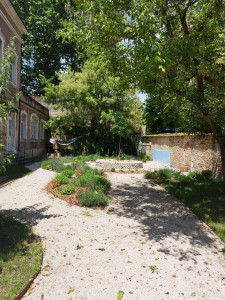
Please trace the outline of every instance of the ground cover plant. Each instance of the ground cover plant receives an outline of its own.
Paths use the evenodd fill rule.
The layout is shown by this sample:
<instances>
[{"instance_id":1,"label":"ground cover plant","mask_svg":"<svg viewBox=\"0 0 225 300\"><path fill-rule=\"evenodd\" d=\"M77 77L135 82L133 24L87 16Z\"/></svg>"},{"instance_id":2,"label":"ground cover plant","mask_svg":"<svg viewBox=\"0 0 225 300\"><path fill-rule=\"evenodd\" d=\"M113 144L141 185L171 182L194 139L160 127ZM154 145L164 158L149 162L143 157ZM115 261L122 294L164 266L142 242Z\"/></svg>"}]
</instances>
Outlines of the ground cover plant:
<instances>
[{"instance_id":1,"label":"ground cover plant","mask_svg":"<svg viewBox=\"0 0 225 300\"><path fill-rule=\"evenodd\" d=\"M66 201L70 204L82 205L92 207L105 207L108 203L108 199L107 195L111 187L111 183L104 177L106 176L104 172L100 170L90 168L85 162L92 159L96 158L96 156L79 156L73 157L58 158L47 160L42 163L42 168L47 169L55 170L58 174L55 179L49 184L47 188L53 195L58 197Z\"/></svg>"},{"instance_id":2,"label":"ground cover plant","mask_svg":"<svg viewBox=\"0 0 225 300\"><path fill-rule=\"evenodd\" d=\"M181 201L188 207L202 220L212 228L223 241L225 241L225 192L222 180L216 179L211 178L212 173L209 170L203 171L200 173L192 172L187 176L182 175L181 173L166 169L158 170L153 172L149 172L145 174L145 179L154 179L158 183L162 185L167 191Z\"/></svg>"},{"instance_id":3,"label":"ground cover plant","mask_svg":"<svg viewBox=\"0 0 225 300\"><path fill-rule=\"evenodd\" d=\"M1 300L10 300L15 298L41 268L42 256L42 248L40 242L37 238L27 226L13 219L0 214L0 287L0 294Z\"/></svg>"},{"instance_id":4,"label":"ground cover plant","mask_svg":"<svg viewBox=\"0 0 225 300\"><path fill-rule=\"evenodd\" d=\"M5 174L9 179L14 179L22 177L26 175L28 175L33 172L29 169L23 166L19 165L11 165L7 167Z\"/></svg>"}]
</instances>

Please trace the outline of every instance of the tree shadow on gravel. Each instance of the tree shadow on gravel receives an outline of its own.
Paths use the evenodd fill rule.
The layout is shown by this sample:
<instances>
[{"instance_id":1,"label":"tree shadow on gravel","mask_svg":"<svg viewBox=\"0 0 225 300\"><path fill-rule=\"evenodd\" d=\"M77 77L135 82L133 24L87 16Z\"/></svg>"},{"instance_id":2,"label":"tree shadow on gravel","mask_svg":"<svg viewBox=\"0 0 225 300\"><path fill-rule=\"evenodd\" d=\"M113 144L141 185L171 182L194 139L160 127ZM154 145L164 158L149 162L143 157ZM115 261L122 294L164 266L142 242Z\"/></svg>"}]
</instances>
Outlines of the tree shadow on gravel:
<instances>
[{"instance_id":1,"label":"tree shadow on gravel","mask_svg":"<svg viewBox=\"0 0 225 300\"><path fill-rule=\"evenodd\" d=\"M153 242L158 242L160 245L158 251L167 254L176 254L180 260L186 259L187 261L191 257L200 255L194 248L202 246L212 247L212 249L215 245L213 236L210 236L208 228L202 224L194 214L180 202L166 192L152 181L147 182L143 179L137 179L133 185L124 183L114 187L111 194L114 199L113 201L116 205L116 208L113 214L117 215L120 217L132 218L140 223L140 228L143 232L143 236ZM163 243L168 237L171 237L176 242L169 248L164 247ZM188 251L184 251L183 246L180 246L182 238L184 241L187 237L189 244Z\"/></svg>"},{"instance_id":2,"label":"tree shadow on gravel","mask_svg":"<svg viewBox=\"0 0 225 300\"><path fill-rule=\"evenodd\" d=\"M38 224L41 220L46 219L55 218L61 216L61 214L51 214L45 213L49 210L50 206L46 206L41 208L38 208L38 205L34 205L26 207L20 209L14 208L16 209L0 210L0 213L7 216L13 217L24 223L25 223L30 226L34 226Z\"/></svg>"}]
</instances>

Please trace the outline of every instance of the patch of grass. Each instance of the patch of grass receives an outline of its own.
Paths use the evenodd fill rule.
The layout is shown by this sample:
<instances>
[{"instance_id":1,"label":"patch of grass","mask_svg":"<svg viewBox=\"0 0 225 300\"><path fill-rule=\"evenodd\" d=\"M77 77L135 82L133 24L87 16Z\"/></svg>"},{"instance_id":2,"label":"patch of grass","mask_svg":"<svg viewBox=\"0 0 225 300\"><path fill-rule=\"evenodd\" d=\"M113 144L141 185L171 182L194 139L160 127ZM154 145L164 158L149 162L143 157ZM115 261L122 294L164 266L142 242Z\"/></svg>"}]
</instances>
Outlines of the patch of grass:
<instances>
[{"instance_id":1,"label":"patch of grass","mask_svg":"<svg viewBox=\"0 0 225 300\"><path fill-rule=\"evenodd\" d=\"M92 191L91 190L84 192L79 198L79 203L82 205L90 207L97 206L106 206L108 203L108 198L103 194L99 192L95 191Z\"/></svg>"},{"instance_id":2,"label":"patch of grass","mask_svg":"<svg viewBox=\"0 0 225 300\"><path fill-rule=\"evenodd\" d=\"M99 251L105 251L105 248L98 248Z\"/></svg>"},{"instance_id":3,"label":"patch of grass","mask_svg":"<svg viewBox=\"0 0 225 300\"><path fill-rule=\"evenodd\" d=\"M151 265L153 266L149 266L149 267L153 274L157 269L157 266L155 265Z\"/></svg>"},{"instance_id":4,"label":"patch of grass","mask_svg":"<svg viewBox=\"0 0 225 300\"><path fill-rule=\"evenodd\" d=\"M9 177L9 179L14 179L18 178L31 174L32 172L31 170L23 166L19 165L10 165L7 169L5 175Z\"/></svg>"},{"instance_id":5,"label":"patch of grass","mask_svg":"<svg viewBox=\"0 0 225 300\"><path fill-rule=\"evenodd\" d=\"M124 292L120 290L119 289L117 296L117 300L122 300L123 296L124 296Z\"/></svg>"},{"instance_id":6,"label":"patch of grass","mask_svg":"<svg viewBox=\"0 0 225 300\"><path fill-rule=\"evenodd\" d=\"M67 186L63 188L59 188L59 191L61 195L70 195L74 193L75 191L75 190L74 186L70 185Z\"/></svg>"},{"instance_id":7,"label":"patch of grass","mask_svg":"<svg viewBox=\"0 0 225 300\"><path fill-rule=\"evenodd\" d=\"M109 194L108 193L111 187L111 182L105 178L104 177L96 176L93 179L93 184L94 184L93 188L96 190L101 192L105 194Z\"/></svg>"},{"instance_id":8,"label":"patch of grass","mask_svg":"<svg viewBox=\"0 0 225 300\"><path fill-rule=\"evenodd\" d=\"M188 207L202 220L212 228L223 241L225 241L225 192L222 180L215 179L211 179L211 173L207 171L203 171L202 173L190 173L189 176L185 176L177 172L159 170L161 171L150 172L146 173L145 178L155 178L158 183L162 184L165 189L171 194L181 201ZM160 174L165 174L164 178L160 177Z\"/></svg>"},{"instance_id":9,"label":"patch of grass","mask_svg":"<svg viewBox=\"0 0 225 300\"><path fill-rule=\"evenodd\" d=\"M56 175L56 181L57 181L61 184L68 184L69 182L69 178L66 176L62 175L58 175L57 177Z\"/></svg>"},{"instance_id":10,"label":"patch of grass","mask_svg":"<svg viewBox=\"0 0 225 300\"><path fill-rule=\"evenodd\" d=\"M79 250L85 247L79 244L78 243L76 249Z\"/></svg>"},{"instance_id":11,"label":"patch of grass","mask_svg":"<svg viewBox=\"0 0 225 300\"><path fill-rule=\"evenodd\" d=\"M76 170L69 169L65 169L67 170L63 170L61 174L65 176L70 178L74 175L75 171Z\"/></svg>"},{"instance_id":12,"label":"patch of grass","mask_svg":"<svg viewBox=\"0 0 225 300\"><path fill-rule=\"evenodd\" d=\"M0 288L1 300L10 300L15 298L27 284L34 275L34 274L40 270L42 258L42 248L40 242L32 232L30 228L25 225L20 223L12 218L6 217L1 214L0 215Z\"/></svg>"}]
</instances>

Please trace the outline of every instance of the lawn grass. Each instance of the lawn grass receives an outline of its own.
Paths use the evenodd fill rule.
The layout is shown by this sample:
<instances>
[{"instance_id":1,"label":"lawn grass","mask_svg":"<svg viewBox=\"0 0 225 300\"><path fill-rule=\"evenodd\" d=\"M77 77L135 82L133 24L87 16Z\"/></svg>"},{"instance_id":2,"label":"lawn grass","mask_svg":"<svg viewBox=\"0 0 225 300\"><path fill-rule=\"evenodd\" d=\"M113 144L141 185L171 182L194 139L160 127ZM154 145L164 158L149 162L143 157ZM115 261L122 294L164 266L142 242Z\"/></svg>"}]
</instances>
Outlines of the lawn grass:
<instances>
[{"instance_id":1,"label":"lawn grass","mask_svg":"<svg viewBox=\"0 0 225 300\"><path fill-rule=\"evenodd\" d=\"M181 201L188 207L202 220L211 227L218 236L225 242L225 192L222 180L214 179L200 179L192 178L193 174L190 174L190 177L174 172L174 178L171 171L163 171L157 173L162 173L162 175L155 179L159 183L171 194ZM144 177L152 178L156 176L157 171L153 174L147 173L148 175Z\"/></svg>"},{"instance_id":2,"label":"lawn grass","mask_svg":"<svg viewBox=\"0 0 225 300\"><path fill-rule=\"evenodd\" d=\"M11 300L15 298L40 269L42 260L42 248L40 242L32 232L30 228L13 219L0 214L0 287L0 300Z\"/></svg>"},{"instance_id":3,"label":"lawn grass","mask_svg":"<svg viewBox=\"0 0 225 300\"><path fill-rule=\"evenodd\" d=\"M21 165L10 165L7 169L5 175L10 179L14 179L22 177L31 173L33 172L29 169Z\"/></svg>"}]
</instances>

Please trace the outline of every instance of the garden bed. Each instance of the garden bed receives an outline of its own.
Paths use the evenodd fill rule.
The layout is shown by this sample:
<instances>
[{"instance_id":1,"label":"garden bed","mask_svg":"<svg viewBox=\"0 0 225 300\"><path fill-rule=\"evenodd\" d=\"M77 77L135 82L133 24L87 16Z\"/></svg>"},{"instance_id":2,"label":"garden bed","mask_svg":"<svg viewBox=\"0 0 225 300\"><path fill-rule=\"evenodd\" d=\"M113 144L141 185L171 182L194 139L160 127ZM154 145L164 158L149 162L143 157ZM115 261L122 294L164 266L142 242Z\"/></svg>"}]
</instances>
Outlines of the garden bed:
<instances>
[{"instance_id":1,"label":"garden bed","mask_svg":"<svg viewBox=\"0 0 225 300\"><path fill-rule=\"evenodd\" d=\"M88 165L83 162L76 162L69 163L62 160L57 160L55 159L50 161L46 161L42 163L42 168L56 171L58 174L54 180L48 184L47 189L54 196L66 201L70 205L75 205L93 207L99 209L103 209L108 203L108 199L107 195L111 187L111 183L105 178L106 174L102 171L95 169L90 168Z\"/></svg>"}]
</instances>

